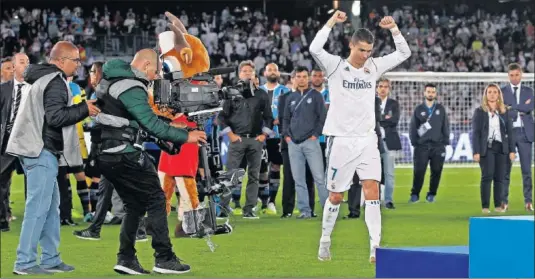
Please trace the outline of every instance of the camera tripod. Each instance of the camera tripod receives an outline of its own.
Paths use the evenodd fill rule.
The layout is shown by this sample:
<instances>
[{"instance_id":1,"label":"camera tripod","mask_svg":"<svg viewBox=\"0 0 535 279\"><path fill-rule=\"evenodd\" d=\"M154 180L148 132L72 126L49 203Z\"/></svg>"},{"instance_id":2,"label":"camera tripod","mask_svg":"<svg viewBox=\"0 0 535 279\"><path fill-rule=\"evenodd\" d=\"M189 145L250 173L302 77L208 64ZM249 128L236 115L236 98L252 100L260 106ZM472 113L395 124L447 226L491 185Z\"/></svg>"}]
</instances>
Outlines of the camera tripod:
<instances>
[{"instance_id":1,"label":"camera tripod","mask_svg":"<svg viewBox=\"0 0 535 279\"><path fill-rule=\"evenodd\" d=\"M204 170L204 183L202 191L206 196L207 200L206 214L204 218L205 219L198 223L198 214L193 214L196 230L195 236L199 238L205 238L210 249L214 253L216 246L211 239L211 235L215 234L218 226L217 224L216 203L215 196L219 194L230 193L230 188L240 183L245 173L245 169L240 169L224 172L220 172L216 179L213 177L208 160L208 143L203 143L199 145L200 153L200 165ZM204 126L208 119L216 115L222 108L217 108L213 109L189 113L187 115L189 120L196 123L198 130L204 130Z\"/></svg>"}]
</instances>

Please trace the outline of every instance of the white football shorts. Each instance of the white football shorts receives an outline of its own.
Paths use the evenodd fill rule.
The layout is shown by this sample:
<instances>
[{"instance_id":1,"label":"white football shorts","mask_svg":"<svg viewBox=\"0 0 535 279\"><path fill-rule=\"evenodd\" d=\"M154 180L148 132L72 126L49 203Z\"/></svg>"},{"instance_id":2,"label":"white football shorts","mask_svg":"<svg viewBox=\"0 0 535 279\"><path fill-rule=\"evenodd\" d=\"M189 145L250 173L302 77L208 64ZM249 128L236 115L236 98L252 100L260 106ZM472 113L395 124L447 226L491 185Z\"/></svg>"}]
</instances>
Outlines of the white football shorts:
<instances>
[{"instance_id":1,"label":"white football shorts","mask_svg":"<svg viewBox=\"0 0 535 279\"><path fill-rule=\"evenodd\" d=\"M330 192L342 193L349 190L352 183L353 177L356 171L361 181L364 180L372 180L381 181L381 159L378 147L378 139L376 133L372 133L368 136L364 137L335 137L331 136L327 137L327 146L326 150L327 164L326 174L327 188Z\"/></svg>"}]
</instances>

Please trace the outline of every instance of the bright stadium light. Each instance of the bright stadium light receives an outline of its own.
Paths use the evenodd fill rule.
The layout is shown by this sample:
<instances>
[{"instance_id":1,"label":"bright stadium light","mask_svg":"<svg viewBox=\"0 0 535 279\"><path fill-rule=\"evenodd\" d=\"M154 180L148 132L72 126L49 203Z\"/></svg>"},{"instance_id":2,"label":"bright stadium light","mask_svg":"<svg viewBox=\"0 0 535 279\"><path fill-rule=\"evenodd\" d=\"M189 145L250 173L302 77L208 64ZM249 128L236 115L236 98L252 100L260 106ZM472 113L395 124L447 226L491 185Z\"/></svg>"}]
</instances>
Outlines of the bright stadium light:
<instances>
[{"instance_id":1,"label":"bright stadium light","mask_svg":"<svg viewBox=\"0 0 535 279\"><path fill-rule=\"evenodd\" d=\"M361 8L361 4L360 2L362 1L354 1L352 5L352 12L353 16L360 16Z\"/></svg>"}]
</instances>

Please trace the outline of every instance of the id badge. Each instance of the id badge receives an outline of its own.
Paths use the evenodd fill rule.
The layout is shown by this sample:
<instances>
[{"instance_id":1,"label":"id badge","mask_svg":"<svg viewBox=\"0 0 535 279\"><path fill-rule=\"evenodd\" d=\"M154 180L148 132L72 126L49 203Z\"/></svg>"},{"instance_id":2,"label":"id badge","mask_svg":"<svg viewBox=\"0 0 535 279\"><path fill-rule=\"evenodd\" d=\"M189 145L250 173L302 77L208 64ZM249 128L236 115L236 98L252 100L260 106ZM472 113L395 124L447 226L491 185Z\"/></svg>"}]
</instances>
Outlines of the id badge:
<instances>
[{"instance_id":1,"label":"id badge","mask_svg":"<svg viewBox=\"0 0 535 279\"><path fill-rule=\"evenodd\" d=\"M430 122L427 122L425 123L419 127L418 131L417 131L419 136L421 137L428 131L432 128L430 124L428 123Z\"/></svg>"}]
</instances>

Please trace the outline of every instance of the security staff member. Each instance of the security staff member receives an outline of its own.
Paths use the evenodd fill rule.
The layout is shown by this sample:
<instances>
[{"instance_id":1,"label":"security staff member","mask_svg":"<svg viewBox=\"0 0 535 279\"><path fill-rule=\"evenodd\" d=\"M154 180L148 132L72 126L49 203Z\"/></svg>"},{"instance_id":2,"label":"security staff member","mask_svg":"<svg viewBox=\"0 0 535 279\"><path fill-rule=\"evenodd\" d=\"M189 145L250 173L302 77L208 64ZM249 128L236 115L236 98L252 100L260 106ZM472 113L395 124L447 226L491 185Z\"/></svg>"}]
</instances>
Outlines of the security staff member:
<instances>
[{"instance_id":1,"label":"security staff member","mask_svg":"<svg viewBox=\"0 0 535 279\"><path fill-rule=\"evenodd\" d=\"M349 214L343 219L352 219L360 217L360 211L362 194L362 186L357 172L355 172L350 190L348 192L348 204ZM380 122L382 116L381 107L381 99L378 97L376 97L375 108L375 113L376 121L375 132L377 136L378 140L378 148L381 155L385 154L386 150L384 146L385 144L381 137ZM385 175L384 164L383 156L381 156L381 184L383 184L385 179Z\"/></svg>"},{"instance_id":2,"label":"security staff member","mask_svg":"<svg viewBox=\"0 0 535 279\"><path fill-rule=\"evenodd\" d=\"M423 184L428 163L430 163L431 170L430 187L426 197L427 202L434 202L437 192L445 159L446 152L445 148L450 142L449 138L450 130L448 117L444 106L436 101L436 86L433 84L426 84L424 94L425 98L425 102L416 107L410 123L410 140L414 148L413 165L413 186L411 192L410 204L418 201Z\"/></svg>"},{"instance_id":3,"label":"security staff member","mask_svg":"<svg viewBox=\"0 0 535 279\"><path fill-rule=\"evenodd\" d=\"M501 91L496 84L490 84L485 90L481 106L475 110L472 122L472 140L474 156L474 161L479 162L481 169L481 193L482 210L484 214L490 213L490 208L491 182L494 181L494 204L496 212L503 212L503 188L505 180L506 169L504 167L508 158L513 161L515 157L514 148L515 144L512 120L505 107Z\"/></svg>"},{"instance_id":4,"label":"security staff member","mask_svg":"<svg viewBox=\"0 0 535 279\"><path fill-rule=\"evenodd\" d=\"M244 98L233 100L225 100L223 104L223 108L217 117L221 126L221 134L227 134L230 140L227 163L227 170L238 169L245 155L248 166L248 182L246 188L246 202L243 208L243 218L250 219L258 219L258 216L252 211L257 202L259 185L259 178L261 163L261 159L264 142L268 135L273 136L273 118L268 96L264 90L257 88L253 83L255 68L253 61L248 60L240 63L238 69L239 80L251 81L250 87L243 92ZM227 205L222 205L226 208Z\"/></svg>"},{"instance_id":5,"label":"security staff member","mask_svg":"<svg viewBox=\"0 0 535 279\"><path fill-rule=\"evenodd\" d=\"M168 125L155 115L149 104L147 87L150 82L158 78L161 69L156 52L150 48L137 52L130 65L119 59L110 60L103 67L103 76L97 92L102 113L112 120L104 122L105 118L99 114L99 121L101 125L101 145L97 159L97 164L102 175L112 183L123 201L126 211L122 224L120 236L120 245L117 264L113 269L120 274L144 274L149 273L139 264L134 246L140 218L148 213L147 223L152 229L152 246L155 250L155 264L153 271L157 273L178 274L189 272L190 266L181 263L173 251L169 236L165 197L154 165L146 152L141 151L135 142L139 127L159 139L179 144L205 142L206 136L204 131L188 131Z\"/></svg>"}]
</instances>

